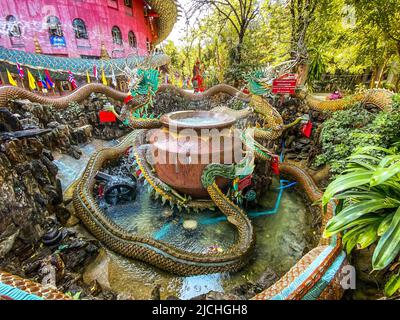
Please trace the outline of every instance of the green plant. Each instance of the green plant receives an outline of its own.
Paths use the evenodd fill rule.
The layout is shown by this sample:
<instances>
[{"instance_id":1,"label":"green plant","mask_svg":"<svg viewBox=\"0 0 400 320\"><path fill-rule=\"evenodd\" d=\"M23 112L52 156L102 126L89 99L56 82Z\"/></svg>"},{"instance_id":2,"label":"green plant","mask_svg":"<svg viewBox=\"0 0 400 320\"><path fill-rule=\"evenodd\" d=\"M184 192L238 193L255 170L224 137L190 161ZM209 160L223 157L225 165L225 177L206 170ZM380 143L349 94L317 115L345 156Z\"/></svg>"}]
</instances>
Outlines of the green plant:
<instances>
[{"instance_id":1,"label":"green plant","mask_svg":"<svg viewBox=\"0 0 400 320\"><path fill-rule=\"evenodd\" d=\"M359 93L363 92L368 88L364 85L366 84L360 83L356 85L355 89L355 93Z\"/></svg>"},{"instance_id":2,"label":"green plant","mask_svg":"<svg viewBox=\"0 0 400 320\"><path fill-rule=\"evenodd\" d=\"M316 157L314 164L318 166L328 163L331 167L331 173L338 174L346 169L347 159L357 147L372 145L378 145L386 148L400 139L400 130L395 129L400 127L400 95L393 96L392 112L386 112L382 111L377 113L368 111L363 105L359 104L350 109L334 112L331 118L324 122L320 140L322 148L322 153Z\"/></svg>"},{"instance_id":3,"label":"green plant","mask_svg":"<svg viewBox=\"0 0 400 320\"><path fill-rule=\"evenodd\" d=\"M324 235L328 237L343 232L343 245L349 254L354 248L363 249L377 242L372 259L373 270L381 270L387 267L398 257L400 250L400 153L396 147L389 149L372 146L359 148L349 159L347 170L333 181L327 188L322 198L322 204L326 205L332 198L339 200L337 215L328 222Z\"/></svg>"},{"instance_id":4,"label":"green plant","mask_svg":"<svg viewBox=\"0 0 400 320\"><path fill-rule=\"evenodd\" d=\"M393 274L389 280L386 284L384 290L385 295L388 297L390 297L400 291L400 268L399 271L397 274Z\"/></svg>"},{"instance_id":5,"label":"green plant","mask_svg":"<svg viewBox=\"0 0 400 320\"><path fill-rule=\"evenodd\" d=\"M65 293L65 295L73 299L74 300L80 300L80 297L82 292L78 291L80 292L76 292L74 295L72 292L69 291Z\"/></svg>"},{"instance_id":6,"label":"green plant","mask_svg":"<svg viewBox=\"0 0 400 320\"><path fill-rule=\"evenodd\" d=\"M322 49L313 49L311 50L310 51L311 61L309 67L307 81L308 83L312 83L321 79L322 75L326 72L326 67L324 54Z\"/></svg>"}]
</instances>

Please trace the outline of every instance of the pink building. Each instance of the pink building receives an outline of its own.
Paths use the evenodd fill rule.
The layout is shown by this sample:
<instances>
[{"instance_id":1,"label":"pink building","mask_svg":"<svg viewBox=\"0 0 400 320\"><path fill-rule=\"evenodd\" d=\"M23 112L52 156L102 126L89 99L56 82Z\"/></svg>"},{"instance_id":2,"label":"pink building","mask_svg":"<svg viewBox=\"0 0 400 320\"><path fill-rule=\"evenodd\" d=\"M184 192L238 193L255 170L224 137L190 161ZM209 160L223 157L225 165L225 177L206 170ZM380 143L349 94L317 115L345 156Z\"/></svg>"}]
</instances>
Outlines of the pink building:
<instances>
[{"instance_id":1,"label":"pink building","mask_svg":"<svg viewBox=\"0 0 400 320\"><path fill-rule=\"evenodd\" d=\"M157 40L157 13L151 10L147 3L143 0L8 0L0 0L0 46L10 49L21 50L28 52L37 52L41 50L43 54L75 58L79 57L86 58L99 58L101 54L101 48L103 43L111 59L125 57L132 53L145 55L153 42Z\"/></svg>"}]
</instances>

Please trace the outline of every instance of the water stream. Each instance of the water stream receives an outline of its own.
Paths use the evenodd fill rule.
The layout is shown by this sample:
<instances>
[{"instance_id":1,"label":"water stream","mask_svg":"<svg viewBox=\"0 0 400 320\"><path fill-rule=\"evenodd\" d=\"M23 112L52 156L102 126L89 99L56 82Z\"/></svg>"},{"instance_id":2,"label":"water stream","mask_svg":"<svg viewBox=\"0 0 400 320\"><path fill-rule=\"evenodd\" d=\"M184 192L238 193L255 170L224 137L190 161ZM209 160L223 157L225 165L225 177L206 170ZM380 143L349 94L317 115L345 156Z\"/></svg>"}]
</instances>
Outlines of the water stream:
<instances>
[{"instance_id":1,"label":"water stream","mask_svg":"<svg viewBox=\"0 0 400 320\"><path fill-rule=\"evenodd\" d=\"M210 117L192 116L193 117L189 117L180 119L173 120L177 123L180 124L189 125L187 124L196 125L213 125L221 123L221 119L217 118Z\"/></svg>"},{"instance_id":2,"label":"water stream","mask_svg":"<svg viewBox=\"0 0 400 320\"><path fill-rule=\"evenodd\" d=\"M80 176L84 169L91 155L96 151L103 148L111 147L117 144L116 140L107 141L95 139L91 142L80 146L80 150L82 151L82 157L78 160L70 156L63 154L57 152L53 154L54 162L57 166L59 168L58 177L61 181L62 187L64 191L75 179Z\"/></svg>"}]
</instances>

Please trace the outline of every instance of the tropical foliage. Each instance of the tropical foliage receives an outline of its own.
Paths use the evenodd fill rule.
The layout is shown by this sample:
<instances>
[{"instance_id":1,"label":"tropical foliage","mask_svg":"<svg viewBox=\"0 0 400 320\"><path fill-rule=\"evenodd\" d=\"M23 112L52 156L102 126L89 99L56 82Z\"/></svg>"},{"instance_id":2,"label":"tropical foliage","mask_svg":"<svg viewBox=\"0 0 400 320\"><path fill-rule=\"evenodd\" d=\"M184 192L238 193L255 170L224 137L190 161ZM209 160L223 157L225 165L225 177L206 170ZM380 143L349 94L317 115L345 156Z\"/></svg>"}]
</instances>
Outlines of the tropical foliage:
<instances>
[{"instance_id":1,"label":"tropical foliage","mask_svg":"<svg viewBox=\"0 0 400 320\"><path fill-rule=\"evenodd\" d=\"M400 64L399 25L400 3L396 0L385 1L385 5L381 5L381 0L332 0L328 1L304 0L297 1L285 0L265 0L257 2L247 1L247 5L252 6L250 12L257 9L258 14L250 19L237 18L234 12L240 12L243 1L187 0L191 3L212 3L220 7L228 2L232 7L224 12L225 16L214 6L214 10L202 11L197 20L186 28L180 43L167 42L164 46L166 53L173 56L172 66L175 72L187 77L191 75L193 66L198 57L205 65L205 79L208 86L221 82L233 83L243 79L245 73L270 63L278 63L295 56L296 52L311 64L310 72L311 82L318 81L321 75L325 72L335 76L333 82L337 84L351 81L368 83L372 86L386 87L393 89L400 86L398 71ZM246 26L242 32L238 32L238 25Z\"/></svg>"},{"instance_id":2,"label":"tropical foliage","mask_svg":"<svg viewBox=\"0 0 400 320\"><path fill-rule=\"evenodd\" d=\"M376 243L372 260L373 270L381 270L386 268L399 258L400 246L400 153L398 148L394 147L389 149L373 146L358 148L349 158L347 169L328 186L322 198L322 205L326 205L332 198L338 199L339 203L336 216L328 222L324 235L328 237L339 233L343 233L342 239L345 250L349 253L354 249L364 249ZM400 288L400 275L395 273L386 285L385 291L386 295L392 295Z\"/></svg>"},{"instance_id":3,"label":"tropical foliage","mask_svg":"<svg viewBox=\"0 0 400 320\"><path fill-rule=\"evenodd\" d=\"M310 55L310 64L308 74L308 83L312 84L315 80L320 80L322 76L326 71L325 58L322 50L318 50L313 50L311 54Z\"/></svg>"},{"instance_id":4,"label":"tropical foliage","mask_svg":"<svg viewBox=\"0 0 400 320\"><path fill-rule=\"evenodd\" d=\"M347 163L347 159L357 147L372 145L377 145L385 148L389 147L395 142L400 140L400 108L400 95L395 95L393 99L392 112L383 111L379 112L368 111L363 105L359 104L352 108L346 110L334 112L331 118L324 122L320 139L322 150L321 154L316 157L315 165L329 164L333 173L336 174L341 173L346 167Z\"/></svg>"}]
</instances>

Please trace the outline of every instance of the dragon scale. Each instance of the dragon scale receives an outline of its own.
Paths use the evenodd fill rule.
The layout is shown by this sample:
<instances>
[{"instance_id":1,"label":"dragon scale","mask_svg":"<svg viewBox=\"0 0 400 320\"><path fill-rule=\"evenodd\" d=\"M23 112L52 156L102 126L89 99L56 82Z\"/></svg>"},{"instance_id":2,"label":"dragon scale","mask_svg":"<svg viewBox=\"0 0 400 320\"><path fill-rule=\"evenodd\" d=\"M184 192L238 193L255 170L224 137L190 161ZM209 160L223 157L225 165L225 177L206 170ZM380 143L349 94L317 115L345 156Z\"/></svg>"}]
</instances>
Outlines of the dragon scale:
<instances>
[{"instance_id":1,"label":"dragon scale","mask_svg":"<svg viewBox=\"0 0 400 320\"><path fill-rule=\"evenodd\" d=\"M138 148L140 139L146 132L142 130L135 130L116 147L102 150L93 155L76 188L74 198L74 205L78 216L92 233L110 249L122 255L144 261L167 271L183 275L190 275L228 271L237 271L247 262L245 258L251 251L255 242L248 238L248 233L253 234L252 229L242 228L251 225L244 211L238 213L233 209L228 210L229 206L223 208L228 220L237 221L235 225L239 232L239 238L234 247L221 254L199 254L186 252L161 241L134 235L122 229L105 216L96 202L92 194L96 173L106 161L117 158L133 143L133 148ZM216 202L216 206L224 205L227 199L221 199ZM236 246L240 247L241 251L235 250ZM211 191L216 192L213 187ZM235 217L230 219L230 215Z\"/></svg>"}]
</instances>

